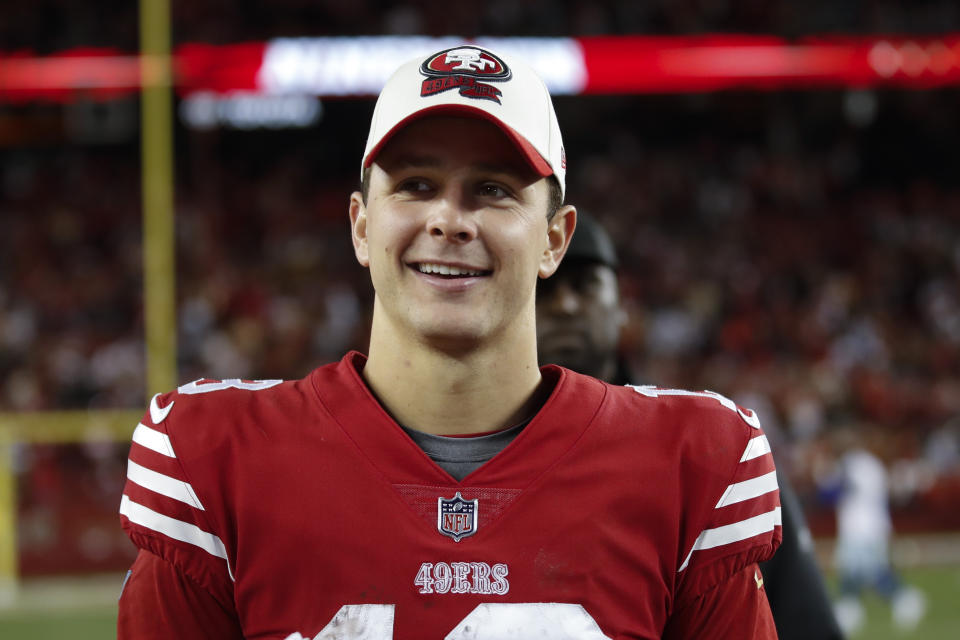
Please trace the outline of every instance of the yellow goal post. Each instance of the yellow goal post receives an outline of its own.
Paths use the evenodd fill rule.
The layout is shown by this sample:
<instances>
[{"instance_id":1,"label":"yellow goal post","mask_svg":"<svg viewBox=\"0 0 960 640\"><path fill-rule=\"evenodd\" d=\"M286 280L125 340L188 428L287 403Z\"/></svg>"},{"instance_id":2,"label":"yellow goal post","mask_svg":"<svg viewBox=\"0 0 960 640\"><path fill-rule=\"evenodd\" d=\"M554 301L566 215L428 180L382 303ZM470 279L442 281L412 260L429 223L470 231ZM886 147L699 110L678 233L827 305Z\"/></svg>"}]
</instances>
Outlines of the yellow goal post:
<instances>
[{"instance_id":1,"label":"yellow goal post","mask_svg":"<svg viewBox=\"0 0 960 640\"><path fill-rule=\"evenodd\" d=\"M146 362L146 395L170 389L176 385L176 344L173 158L172 67L170 53L170 0L139 0L139 25L141 48L141 177L143 218L143 255ZM17 545L17 501L15 456L16 446L23 444L66 444L96 441L127 441L142 414L142 407L134 410L49 411L26 413L0 412L0 606L15 604L19 580Z\"/></svg>"}]
</instances>

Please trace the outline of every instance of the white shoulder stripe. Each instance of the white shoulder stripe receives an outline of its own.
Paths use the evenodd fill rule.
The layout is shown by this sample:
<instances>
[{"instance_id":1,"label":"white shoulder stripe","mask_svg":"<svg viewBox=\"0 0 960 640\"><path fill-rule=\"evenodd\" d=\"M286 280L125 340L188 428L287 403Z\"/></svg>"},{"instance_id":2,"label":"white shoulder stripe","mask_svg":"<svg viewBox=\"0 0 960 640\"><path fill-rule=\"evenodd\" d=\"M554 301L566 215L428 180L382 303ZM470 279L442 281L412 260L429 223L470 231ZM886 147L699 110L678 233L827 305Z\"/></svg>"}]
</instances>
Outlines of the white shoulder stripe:
<instances>
[{"instance_id":1,"label":"white shoulder stripe","mask_svg":"<svg viewBox=\"0 0 960 640\"><path fill-rule=\"evenodd\" d=\"M687 567L693 552L713 548L740 541L771 531L782 524L781 513L781 507L777 506L774 510L734 523L702 531L678 571L681 572Z\"/></svg>"},{"instance_id":2,"label":"white shoulder stripe","mask_svg":"<svg viewBox=\"0 0 960 640\"><path fill-rule=\"evenodd\" d=\"M729 485L723 495L718 502L715 508L719 508L740 502L760 496L778 489L778 484L775 470L764 475Z\"/></svg>"},{"instance_id":3,"label":"white shoulder stripe","mask_svg":"<svg viewBox=\"0 0 960 640\"><path fill-rule=\"evenodd\" d=\"M127 478L138 485L152 491L187 504L200 510L205 510L190 484L177 479L157 472L142 466L128 459Z\"/></svg>"},{"instance_id":4,"label":"white shoulder stripe","mask_svg":"<svg viewBox=\"0 0 960 640\"><path fill-rule=\"evenodd\" d=\"M168 435L164 433L151 428L139 422L133 434L133 441L138 444L159 453L172 458L176 457L173 450L171 442Z\"/></svg>"},{"instance_id":5,"label":"white shoulder stripe","mask_svg":"<svg viewBox=\"0 0 960 640\"><path fill-rule=\"evenodd\" d=\"M760 457L771 452L769 441L765 435L761 435L753 438L749 441L739 462L743 462Z\"/></svg>"},{"instance_id":6,"label":"white shoulder stripe","mask_svg":"<svg viewBox=\"0 0 960 640\"><path fill-rule=\"evenodd\" d=\"M220 538L213 534L202 530L195 525L171 518L150 509L131 500L125 493L121 500L120 513L128 518L131 522L160 533L174 539L194 545L214 556L227 560L226 548ZM227 561L228 572L233 580L232 572Z\"/></svg>"}]
</instances>

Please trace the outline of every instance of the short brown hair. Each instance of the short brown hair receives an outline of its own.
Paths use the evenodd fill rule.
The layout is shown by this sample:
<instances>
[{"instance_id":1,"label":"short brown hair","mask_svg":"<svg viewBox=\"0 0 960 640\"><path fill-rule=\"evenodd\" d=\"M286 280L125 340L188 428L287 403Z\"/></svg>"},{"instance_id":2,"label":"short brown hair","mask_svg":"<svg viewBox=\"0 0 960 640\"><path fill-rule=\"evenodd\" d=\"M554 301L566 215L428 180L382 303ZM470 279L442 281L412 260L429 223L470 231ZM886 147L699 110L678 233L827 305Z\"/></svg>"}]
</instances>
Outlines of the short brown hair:
<instances>
[{"instance_id":1,"label":"short brown hair","mask_svg":"<svg viewBox=\"0 0 960 640\"><path fill-rule=\"evenodd\" d=\"M562 193L558 179L554 175L548 176L548 183L549 193L547 211L547 220L550 222L563 203ZM363 170L360 190L363 204L367 204L370 182L371 167L367 167Z\"/></svg>"}]
</instances>

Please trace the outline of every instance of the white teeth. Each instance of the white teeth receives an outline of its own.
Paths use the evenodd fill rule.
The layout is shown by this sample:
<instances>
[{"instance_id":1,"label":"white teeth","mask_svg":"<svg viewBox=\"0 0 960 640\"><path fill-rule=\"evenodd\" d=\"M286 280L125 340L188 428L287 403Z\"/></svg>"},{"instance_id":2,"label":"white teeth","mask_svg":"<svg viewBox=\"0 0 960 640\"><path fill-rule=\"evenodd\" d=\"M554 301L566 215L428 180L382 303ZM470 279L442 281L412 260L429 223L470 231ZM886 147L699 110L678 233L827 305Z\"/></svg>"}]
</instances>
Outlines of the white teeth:
<instances>
[{"instance_id":1,"label":"white teeth","mask_svg":"<svg viewBox=\"0 0 960 640\"><path fill-rule=\"evenodd\" d=\"M425 263L419 263L418 268L421 273L455 276L481 276L483 272L444 265Z\"/></svg>"}]
</instances>

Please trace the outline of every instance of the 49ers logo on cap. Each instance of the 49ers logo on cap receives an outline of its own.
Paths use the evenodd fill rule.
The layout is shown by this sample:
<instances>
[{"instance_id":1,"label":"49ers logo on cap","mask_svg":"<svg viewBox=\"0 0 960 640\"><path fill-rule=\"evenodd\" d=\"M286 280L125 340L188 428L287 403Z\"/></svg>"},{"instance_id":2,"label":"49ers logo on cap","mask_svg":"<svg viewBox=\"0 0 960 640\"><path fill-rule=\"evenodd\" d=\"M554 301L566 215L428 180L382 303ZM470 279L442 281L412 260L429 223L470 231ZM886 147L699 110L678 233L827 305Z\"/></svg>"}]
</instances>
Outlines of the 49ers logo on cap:
<instances>
[{"instance_id":1,"label":"49ers logo on cap","mask_svg":"<svg viewBox=\"0 0 960 640\"><path fill-rule=\"evenodd\" d=\"M479 48L470 46L463 46L442 51L430 57L421 64L420 72L428 78L422 82L421 96L425 97L452 89L459 89L460 95L470 98L491 100L500 104L501 91L492 85L482 83L478 80L501 82L511 79L511 71L501 59L489 52Z\"/></svg>"}]
</instances>

